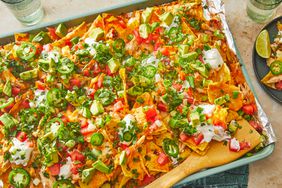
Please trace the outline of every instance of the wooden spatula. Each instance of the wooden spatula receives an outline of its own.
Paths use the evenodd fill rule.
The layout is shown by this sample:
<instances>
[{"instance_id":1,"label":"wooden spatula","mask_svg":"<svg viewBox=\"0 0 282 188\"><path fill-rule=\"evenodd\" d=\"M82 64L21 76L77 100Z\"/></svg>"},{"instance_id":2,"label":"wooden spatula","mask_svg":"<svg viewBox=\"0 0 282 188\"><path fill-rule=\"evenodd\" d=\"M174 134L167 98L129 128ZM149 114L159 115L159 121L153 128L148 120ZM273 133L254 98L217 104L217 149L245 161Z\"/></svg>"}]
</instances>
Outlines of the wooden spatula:
<instances>
[{"instance_id":1,"label":"wooden spatula","mask_svg":"<svg viewBox=\"0 0 282 188\"><path fill-rule=\"evenodd\" d=\"M229 145L225 145L221 142L215 142L210 143L210 147L205 155L201 156L193 152L185 161L175 168L162 176L147 186L147 188L167 188L172 186L179 181L184 178L202 169L213 167L225 164L233 161L239 158L251 150L260 143L260 134L245 120L240 120L238 123L242 128L238 130L235 136L239 141L246 141L250 143L250 148L242 150L238 152L233 152L229 150Z\"/></svg>"}]
</instances>

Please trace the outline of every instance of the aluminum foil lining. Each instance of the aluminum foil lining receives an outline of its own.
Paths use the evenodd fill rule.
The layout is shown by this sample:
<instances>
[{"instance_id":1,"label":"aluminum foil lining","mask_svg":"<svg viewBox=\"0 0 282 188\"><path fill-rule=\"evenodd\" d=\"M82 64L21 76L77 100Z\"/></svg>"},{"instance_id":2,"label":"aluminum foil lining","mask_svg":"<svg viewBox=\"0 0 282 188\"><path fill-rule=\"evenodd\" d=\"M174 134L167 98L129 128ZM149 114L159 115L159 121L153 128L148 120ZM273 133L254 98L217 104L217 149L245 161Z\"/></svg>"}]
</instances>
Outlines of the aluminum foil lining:
<instances>
[{"instance_id":1,"label":"aluminum foil lining","mask_svg":"<svg viewBox=\"0 0 282 188\"><path fill-rule=\"evenodd\" d=\"M211 15L217 15L221 19L223 28L223 32L225 33L227 40L227 42L230 48L234 53L238 55L236 50L236 46L232 35L229 28L226 20L225 13L224 3L220 0L202 0L203 7L207 7L204 11L204 16L207 20L211 20ZM258 110L258 119L261 123L268 138L265 144L268 145L275 142L277 140L270 122L258 100L256 98L256 102Z\"/></svg>"}]
</instances>

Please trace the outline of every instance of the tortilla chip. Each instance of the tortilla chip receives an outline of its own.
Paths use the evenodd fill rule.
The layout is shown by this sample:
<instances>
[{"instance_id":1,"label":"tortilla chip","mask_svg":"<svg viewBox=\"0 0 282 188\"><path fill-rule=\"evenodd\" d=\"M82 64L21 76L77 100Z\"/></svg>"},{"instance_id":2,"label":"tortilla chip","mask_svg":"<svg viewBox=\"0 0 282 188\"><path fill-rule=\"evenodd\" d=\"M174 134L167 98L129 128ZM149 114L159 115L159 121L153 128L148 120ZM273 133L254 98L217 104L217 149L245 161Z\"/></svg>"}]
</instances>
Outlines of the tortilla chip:
<instances>
[{"instance_id":1,"label":"tortilla chip","mask_svg":"<svg viewBox=\"0 0 282 188\"><path fill-rule=\"evenodd\" d=\"M198 145L196 145L192 138L192 137L190 138L184 142L183 143L191 149L200 155L205 155L209 147L209 143L205 142L201 143Z\"/></svg>"},{"instance_id":2,"label":"tortilla chip","mask_svg":"<svg viewBox=\"0 0 282 188\"><path fill-rule=\"evenodd\" d=\"M223 107L217 105L214 112L213 113L212 119L215 121L216 120L220 122L222 122L226 123L227 122L227 118L228 114L227 108L223 108Z\"/></svg>"},{"instance_id":3,"label":"tortilla chip","mask_svg":"<svg viewBox=\"0 0 282 188\"><path fill-rule=\"evenodd\" d=\"M104 28L104 23L103 19L101 15L98 15L97 17L91 25L87 32L83 35L82 39L84 39L88 38L91 33L92 33L93 29L97 28L98 27L102 29Z\"/></svg>"},{"instance_id":4,"label":"tortilla chip","mask_svg":"<svg viewBox=\"0 0 282 188\"><path fill-rule=\"evenodd\" d=\"M144 176L145 176L145 172L143 168L141 162L142 164L141 157L142 157L138 152L134 152L127 161L128 163L127 162L128 169L132 170L129 172L134 176L131 176L135 179L143 180Z\"/></svg>"},{"instance_id":5,"label":"tortilla chip","mask_svg":"<svg viewBox=\"0 0 282 188\"><path fill-rule=\"evenodd\" d=\"M261 81L263 83L267 86L271 88L276 89L275 87L275 83L276 83L282 80L282 75L274 76L276 75L274 75L269 71L270 72L266 75L264 77Z\"/></svg>"},{"instance_id":6,"label":"tortilla chip","mask_svg":"<svg viewBox=\"0 0 282 188\"><path fill-rule=\"evenodd\" d=\"M257 146L260 142L260 135L246 120L238 121L239 125L243 127L237 131L235 135L235 138L240 141L246 141L250 143L250 148L247 148L238 152L230 151L228 144L226 146L221 142L215 142L217 141L212 142L209 150L206 155L200 156L195 153L191 154L185 161L175 168L169 172L165 174L146 187L149 188L154 188L159 187L166 188L171 187L180 180L200 170L221 165L226 164L235 160L241 157L245 154L250 151Z\"/></svg>"},{"instance_id":7,"label":"tortilla chip","mask_svg":"<svg viewBox=\"0 0 282 188\"><path fill-rule=\"evenodd\" d=\"M222 67L216 72L215 73L214 78L213 76L213 81L218 82L226 83L227 82L231 81L231 74L229 68L226 64L225 62Z\"/></svg>"},{"instance_id":8,"label":"tortilla chip","mask_svg":"<svg viewBox=\"0 0 282 188\"><path fill-rule=\"evenodd\" d=\"M87 24L84 22L82 23L72 31L69 33L64 37L59 40L58 40L51 44L54 46L63 47L64 47L66 42L66 41L70 40L75 37L82 37L87 30Z\"/></svg>"},{"instance_id":9,"label":"tortilla chip","mask_svg":"<svg viewBox=\"0 0 282 188\"><path fill-rule=\"evenodd\" d=\"M158 157L158 153L163 152L163 150L158 146L154 143L152 142L148 142L146 145L146 151L145 165L148 169L151 173L151 171L158 172L168 172L169 170L169 163L163 164L165 165L161 165L157 162L159 155ZM146 160L146 158L147 158L149 159Z\"/></svg>"},{"instance_id":10,"label":"tortilla chip","mask_svg":"<svg viewBox=\"0 0 282 188\"><path fill-rule=\"evenodd\" d=\"M172 139L172 134L168 132L164 132L166 133L159 134L154 136L155 142L158 146L162 147L163 140L166 138L168 138Z\"/></svg>"},{"instance_id":11,"label":"tortilla chip","mask_svg":"<svg viewBox=\"0 0 282 188\"><path fill-rule=\"evenodd\" d=\"M207 92L208 92L208 96L209 102L214 103L214 100L219 97L223 96L227 94L230 96L230 101L227 103L226 104L229 108L230 109L236 111L240 109L243 105L243 94L241 93L239 88L233 85L222 83L224 82L216 82L209 84ZM234 99L232 96L234 91L235 91L239 92L238 97Z\"/></svg>"},{"instance_id":12,"label":"tortilla chip","mask_svg":"<svg viewBox=\"0 0 282 188\"><path fill-rule=\"evenodd\" d=\"M108 182L108 180L107 176L103 173L99 171L95 171L95 173L92 178L90 182L88 184L84 183L81 181L79 181L79 184L80 188L98 188L103 185L107 180Z\"/></svg>"}]
</instances>

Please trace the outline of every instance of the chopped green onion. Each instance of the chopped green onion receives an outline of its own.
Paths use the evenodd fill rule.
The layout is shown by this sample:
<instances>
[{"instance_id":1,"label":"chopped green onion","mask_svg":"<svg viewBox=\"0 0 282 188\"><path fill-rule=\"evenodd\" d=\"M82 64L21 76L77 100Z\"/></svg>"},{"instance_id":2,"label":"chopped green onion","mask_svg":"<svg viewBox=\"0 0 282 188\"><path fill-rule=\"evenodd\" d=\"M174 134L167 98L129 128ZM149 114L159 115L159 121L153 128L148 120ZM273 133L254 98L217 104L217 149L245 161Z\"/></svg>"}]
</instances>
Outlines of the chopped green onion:
<instances>
[{"instance_id":1,"label":"chopped green onion","mask_svg":"<svg viewBox=\"0 0 282 188\"><path fill-rule=\"evenodd\" d=\"M237 99L239 95L239 91L233 91L232 97L234 98L232 99Z\"/></svg>"},{"instance_id":2,"label":"chopped green onion","mask_svg":"<svg viewBox=\"0 0 282 188\"><path fill-rule=\"evenodd\" d=\"M4 113L1 117L0 115L0 120L3 124L3 125L7 127L11 127L17 124L18 122L14 117L7 113Z\"/></svg>"},{"instance_id":3,"label":"chopped green onion","mask_svg":"<svg viewBox=\"0 0 282 188\"><path fill-rule=\"evenodd\" d=\"M195 78L191 76L187 76L186 79L187 79L189 84L191 88L195 88L194 79Z\"/></svg>"},{"instance_id":4,"label":"chopped green onion","mask_svg":"<svg viewBox=\"0 0 282 188\"><path fill-rule=\"evenodd\" d=\"M125 164L126 160L126 152L124 151L122 151L120 155L119 162L120 166L121 165Z\"/></svg>"}]
</instances>

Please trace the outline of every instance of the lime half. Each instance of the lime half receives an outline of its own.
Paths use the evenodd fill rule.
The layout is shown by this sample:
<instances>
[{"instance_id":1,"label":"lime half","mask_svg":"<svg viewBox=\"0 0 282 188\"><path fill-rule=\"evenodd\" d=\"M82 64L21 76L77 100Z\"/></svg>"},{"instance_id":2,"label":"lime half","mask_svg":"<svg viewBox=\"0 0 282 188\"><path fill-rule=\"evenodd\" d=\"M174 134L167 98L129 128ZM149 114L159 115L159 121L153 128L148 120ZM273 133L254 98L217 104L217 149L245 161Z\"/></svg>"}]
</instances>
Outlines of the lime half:
<instances>
[{"instance_id":1,"label":"lime half","mask_svg":"<svg viewBox=\"0 0 282 188\"><path fill-rule=\"evenodd\" d=\"M258 36L256 40L256 50L259 56L263 57L264 58L269 58L271 54L271 50L270 43L269 34L267 30L263 30Z\"/></svg>"}]
</instances>

